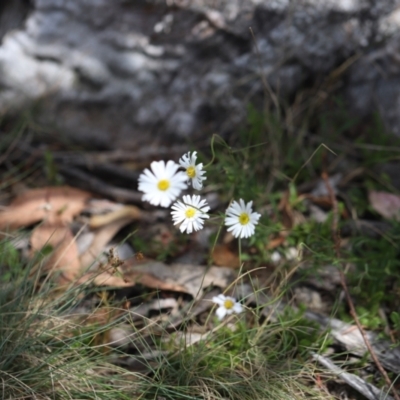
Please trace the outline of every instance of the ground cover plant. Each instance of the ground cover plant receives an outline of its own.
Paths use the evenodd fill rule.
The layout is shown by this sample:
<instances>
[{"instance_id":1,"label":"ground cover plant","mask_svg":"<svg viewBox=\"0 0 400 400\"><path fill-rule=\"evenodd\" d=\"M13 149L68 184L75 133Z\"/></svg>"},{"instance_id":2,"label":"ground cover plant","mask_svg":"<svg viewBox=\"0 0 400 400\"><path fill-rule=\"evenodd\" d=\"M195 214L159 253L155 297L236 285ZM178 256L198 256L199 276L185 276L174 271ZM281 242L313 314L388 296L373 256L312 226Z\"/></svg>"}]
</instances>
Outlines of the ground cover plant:
<instances>
[{"instance_id":1,"label":"ground cover plant","mask_svg":"<svg viewBox=\"0 0 400 400\"><path fill-rule=\"evenodd\" d=\"M172 148L169 154L154 154L138 166L127 163L135 154L116 159L111 152L102 152L102 163L96 163L97 152L61 145L49 137L32 133L30 122L18 125L2 122L6 138L2 145L1 171L2 175L0 319L0 372L3 398L30 398L257 399L396 398L400 371L399 320L398 216L400 205L396 175L399 141L385 133L377 115L367 123L350 118L339 100L332 100L295 117L301 104L260 112L250 106L247 126L228 139L215 135L203 143L190 143Z\"/></svg>"}]
</instances>

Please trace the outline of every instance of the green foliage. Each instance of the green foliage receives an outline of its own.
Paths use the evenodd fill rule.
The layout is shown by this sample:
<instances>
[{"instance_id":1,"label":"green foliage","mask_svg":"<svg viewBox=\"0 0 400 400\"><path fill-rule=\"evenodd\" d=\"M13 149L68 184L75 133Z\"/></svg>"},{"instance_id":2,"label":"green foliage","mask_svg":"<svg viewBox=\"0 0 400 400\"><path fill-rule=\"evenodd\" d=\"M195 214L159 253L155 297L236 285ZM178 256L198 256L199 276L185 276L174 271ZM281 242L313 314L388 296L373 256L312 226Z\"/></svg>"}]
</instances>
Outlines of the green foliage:
<instances>
[{"instance_id":1,"label":"green foliage","mask_svg":"<svg viewBox=\"0 0 400 400\"><path fill-rule=\"evenodd\" d=\"M356 307L356 311L360 322L366 329L375 330L382 328L384 326L384 322L378 314L378 310L376 309L379 304L380 299L383 297L383 293L378 293L374 300L369 303L373 305L370 310L364 307L360 306Z\"/></svg>"},{"instance_id":2,"label":"green foliage","mask_svg":"<svg viewBox=\"0 0 400 400\"><path fill-rule=\"evenodd\" d=\"M0 272L1 270L0 279L0 283L6 284L8 282L12 281L12 279L16 279L23 274L23 265L20 260L20 257L18 251L13 244L9 241L4 240L0 242Z\"/></svg>"},{"instance_id":3,"label":"green foliage","mask_svg":"<svg viewBox=\"0 0 400 400\"><path fill-rule=\"evenodd\" d=\"M398 332L400 332L400 316L399 312L394 311L390 314L390 318L393 325L393 329Z\"/></svg>"},{"instance_id":4,"label":"green foliage","mask_svg":"<svg viewBox=\"0 0 400 400\"><path fill-rule=\"evenodd\" d=\"M326 333L322 332L318 324L306 319L304 316L305 309L301 307L297 311L290 307L285 307L282 313L279 314L277 323L273 324L270 329L273 334L276 330L276 339L277 345L275 348L277 358L282 354L290 354L294 355L299 359L308 359L310 351L319 351L323 352L332 341L327 339ZM268 340L271 341L270 335L268 335Z\"/></svg>"},{"instance_id":5,"label":"green foliage","mask_svg":"<svg viewBox=\"0 0 400 400\"><path fill-rule=\"evenodd\" d=\"M400 233L400 225L396 223L391 233L386 237L375 238L361 237L353 239L354 263L356 267L354 272L349 274L349 278L355 294L367 304L371 305L378 304L382 301L388 301L392 300L395 293L393 290L400 278L400 261L398 257L399 250L397 245Z\"/></svg>"}]
</instances>

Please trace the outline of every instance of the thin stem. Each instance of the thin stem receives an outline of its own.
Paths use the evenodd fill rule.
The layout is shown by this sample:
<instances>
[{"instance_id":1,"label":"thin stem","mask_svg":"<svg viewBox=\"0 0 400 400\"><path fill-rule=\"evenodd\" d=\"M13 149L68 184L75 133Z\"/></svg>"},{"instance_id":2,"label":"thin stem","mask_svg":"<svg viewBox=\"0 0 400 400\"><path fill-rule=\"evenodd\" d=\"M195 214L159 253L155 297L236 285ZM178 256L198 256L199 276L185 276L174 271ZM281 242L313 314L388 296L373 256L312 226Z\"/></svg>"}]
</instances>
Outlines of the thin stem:
<instances>
[{"instance_id":1,"label":"thin stem","mask_svg":"<svg viewBox=\"0 0 400 400\"><path fill-rule=\"evenodd\" d=\"M218 137L221 141L221 143L225 145L230 151L231 149L229 145L217 134L213 134L212 136L211 143L211 147L212 157L211 161L207 164L203 166L203 169L205 169L209 167L214 161L216 157L215 153L214 144L216 138Z\"/></svg>"},{"instance_id":2,"label":"thin stem","mask_svg":"<svg viewBox=\"0 0 400 400\"><path fill-rule=\"evenodd\" d=\"M239 236L238 243L239 259L240 267L241 269L242 263L242 252L241 243L241 239Z\"/></svg>"}]
</instances>

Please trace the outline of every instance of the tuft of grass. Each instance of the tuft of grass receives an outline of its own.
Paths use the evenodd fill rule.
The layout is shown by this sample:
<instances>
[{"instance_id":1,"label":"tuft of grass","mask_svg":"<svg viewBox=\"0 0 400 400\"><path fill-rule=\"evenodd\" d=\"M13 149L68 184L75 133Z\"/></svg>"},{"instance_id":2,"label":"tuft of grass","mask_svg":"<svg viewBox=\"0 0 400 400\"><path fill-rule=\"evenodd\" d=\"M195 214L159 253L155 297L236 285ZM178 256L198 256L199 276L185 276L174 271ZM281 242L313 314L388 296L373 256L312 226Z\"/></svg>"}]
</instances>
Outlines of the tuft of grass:
<instances>
[{"instance_id":1,"label":"tuft of grass","mask_svg":"<svg viewBox=\"0 0 400 400\"><path fill-rule=\"evenodd\" d=\"M72 335L72 332L77 332L75 322L67 316L75 305L75 299L83 294L82 289L71 289L55 299L54 290L50 287L36 288L36 278L30 276L32 264L24 265L8 239L4 239L0 244L1 249L0 270L5 272L2 276L0 286L0 376L2 399L25 399L29 398L42 399L92 398L114 399L116 394L121 398L128 398L119 388L123 382L115 374L117 368L106 362L101 352L91 346L86 338L93 337L110 326L96 327L92 326L88 333ZM105 369L107 374L101 374Z\"/></svg>"},{"instance_id":2,"label":"tuft of grass","mask_svg":"<svg viewBox=\"0 0 400 400\"><path fill-rule=\"evenodd\" d=\"M250 324L244 319L239 317L217 326L211 331L203 335L202 339L193 344L187 343L190 333L172 335L165 332L168 339L163 346L167 352L157 367L152 370L153 381L143 398L150 399L159 398L176 399L264 399L298 399L302 398L317 399L327 398L325 394L313 386L313 365L309 362L308 351L318 346L321 336L300 318L280 320L273 324Z\"/></svg>"}]
</instances>

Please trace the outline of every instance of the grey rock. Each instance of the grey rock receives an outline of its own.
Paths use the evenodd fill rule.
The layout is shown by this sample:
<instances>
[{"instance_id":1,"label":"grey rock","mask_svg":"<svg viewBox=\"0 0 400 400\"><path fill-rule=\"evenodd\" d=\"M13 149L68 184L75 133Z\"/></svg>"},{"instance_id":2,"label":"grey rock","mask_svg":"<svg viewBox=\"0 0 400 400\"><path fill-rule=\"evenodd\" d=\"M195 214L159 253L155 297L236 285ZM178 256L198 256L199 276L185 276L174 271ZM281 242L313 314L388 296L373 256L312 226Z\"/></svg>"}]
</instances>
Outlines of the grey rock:
<instances>
[{"instance_id":1,"label":"grey rock","mask_svg":"<svg viewBox=\"0 0 400 400\"><path fill-rule=\"evenodd\" d=\"M34 106L37 121L72 139L89 143L93 146L135 148L155 142L164 143L196 138L209 132L229 133L245 120L247 102L260 103L264 95L260 73L265 74L272 89L284 95L291 95L306 82L321 80L342 62L357 53L362 55L349 72L346 93L355 112L365 116L375 108L380 109L388 126L400 135L400 92L397 88L400 81L399 29L400 23L399 0L239 0L147 0L130 1L126 0L34 0L30 9L25 2L8 0L1 6L0 25L0 114L20 111ZM249 30L251 26L255 40Z\"/></svg>"},{"instance_id":2,"label":"grey rock","mask_svg":"<svg viewBox=\"0 0 400 400\"><path fill-rule=\"evenodd\" d=\"M347 96L354 111L361 116L367 116L374 110L378 110L384 121L389 129L398 136L400 135L400 94L398 89L400 84L400 32L397 31L393 36L385 41L380 48L364 56L353 65L349 74L349 84L347 87ZM398 23L400 27L400 14L399 12ZM389 28L391 33L393 28Z\"/></svg>"}]
</instances>

